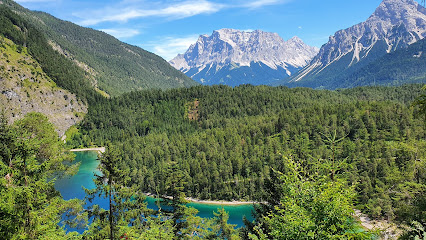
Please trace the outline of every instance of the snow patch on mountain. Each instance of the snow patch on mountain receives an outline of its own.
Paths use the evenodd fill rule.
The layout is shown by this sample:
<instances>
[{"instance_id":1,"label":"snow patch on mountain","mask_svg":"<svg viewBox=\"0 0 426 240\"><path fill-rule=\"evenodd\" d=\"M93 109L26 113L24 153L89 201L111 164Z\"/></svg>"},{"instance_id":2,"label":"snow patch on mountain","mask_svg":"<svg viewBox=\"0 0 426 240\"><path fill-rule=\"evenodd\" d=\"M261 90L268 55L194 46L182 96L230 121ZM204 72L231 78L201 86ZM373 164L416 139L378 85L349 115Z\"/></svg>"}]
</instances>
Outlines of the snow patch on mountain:
<instances>
[{"instance_id":1,"label":"snow patch on mountain","mask_svg":"<svg viewBox=\"0 0 426 240\"><path fill-rule=\"evenodd\" d=\"M317 56L311 61L310 65L301 70L291 81L299 81L311 74L317 74L332 63L337 61L346 55L352 54L352 60L347 67L350 67L365 58L367 58L379 41L387 44L387 50L383 54L392 52L397 49L406 47L426 37L426 9L414 0L384 0L370 17L366 21L335 33L335 35L331 36L326 44L322 46Z\"/></svg>"}]
</instances>

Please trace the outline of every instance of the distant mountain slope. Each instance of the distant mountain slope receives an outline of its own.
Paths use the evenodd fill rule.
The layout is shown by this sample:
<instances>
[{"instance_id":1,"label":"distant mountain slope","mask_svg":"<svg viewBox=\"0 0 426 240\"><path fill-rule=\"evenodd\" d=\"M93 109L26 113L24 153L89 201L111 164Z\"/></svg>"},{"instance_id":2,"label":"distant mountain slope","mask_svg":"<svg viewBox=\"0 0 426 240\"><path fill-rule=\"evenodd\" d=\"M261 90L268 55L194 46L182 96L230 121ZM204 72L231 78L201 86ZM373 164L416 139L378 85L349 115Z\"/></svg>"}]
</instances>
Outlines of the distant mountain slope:
<instances>
[{"instance_id":1,"label":"distant mountain slope","mask_svg":"<svg viewBox=\"0 0 426 240\"><path fill-rule=\"evenodd\" d=\"M73 125L82 120L87 110L87 106L73 94L68 91L58 87L43 70L37 61L28 53L28 49L15 44L9 39L0 36L0 111L4 111L6 117L10 123L21 118L29 112L40 112L47 116L54 125L59 135L63 135L68 128Z\"/></svg>"},{"instance_id":2,"label":"distant mountain slope","mask_svg":"<svg viewBox=\"0 0 426 240\"><path fill-rule=\"evenodd\" d=\"M94 86L114 96L126 92L137 90L153 88L158 88L165 89L179 87L187 87L196 85L195 82L169 65L165 60L154 54L137 47L126 44L105 33L91 29L82 27L72 23L60 20L46 13L30 11L10 0L2 0L3 4L8 6L40 29L48 38L51 46L59 52L74 62L84 70Z\"/></svg>"},{"instance_id":3,"label":"distant mountain slope","mask_svg":"<svg viewBox=\"0 0 426 240\"><path fill-rule=\"evenodd\" d=\"M232 86L243 84L269 84L288 76L295 72L300 68L308 64L318 51L315 47L311 47L305 44L299 38L294 37L285 42L278 34L274 33L265 32L258 30L251 32L244 32L232 29L222 29L213 32L211 36L203 35L199 37L198 41L189 48L185 54L180 54L169 62L170 64L198 82L209 85L216 84L224 84Z\"/></svg>"},{"instance_id":4,"label":"distant mountain slope","mask_svg":"<svg viewBox=\"0 0 426 240\"><path fill-rule=\"evenodd\" d=\"M350 87L374 85L399 85L407 83L426 83L426 39L423 39L405 48L397 50L397 51L387 54L363 67L359 70L347 76L344 76L341 81L336 87Z\"/></svg>"},{"instance_id":5,"label":"distant mountain slope","mask_svg":"<svg viewBox=\"0 0 426 240\"><path fill-rule=\"evenodd\" d=\"M296 75L291 77L289 85L326 88L333 89L339 87L347 87L360 84L365 84L369 85L373 83L365 79L355 84L351 82L351 76L356 76L361 69L385 55L399 49L404 48L422 39L426 36L426 9L413 0L384 0L370 17L364 22L351 27L347 29L338 31L334 36L330 37L329 42L322 46L318 55L314 58L310 64L305 67ZM381 81L382 85L388 83ZM283 83L288 82L288 80L283 80Z\"/></svg>"}]
</instances>

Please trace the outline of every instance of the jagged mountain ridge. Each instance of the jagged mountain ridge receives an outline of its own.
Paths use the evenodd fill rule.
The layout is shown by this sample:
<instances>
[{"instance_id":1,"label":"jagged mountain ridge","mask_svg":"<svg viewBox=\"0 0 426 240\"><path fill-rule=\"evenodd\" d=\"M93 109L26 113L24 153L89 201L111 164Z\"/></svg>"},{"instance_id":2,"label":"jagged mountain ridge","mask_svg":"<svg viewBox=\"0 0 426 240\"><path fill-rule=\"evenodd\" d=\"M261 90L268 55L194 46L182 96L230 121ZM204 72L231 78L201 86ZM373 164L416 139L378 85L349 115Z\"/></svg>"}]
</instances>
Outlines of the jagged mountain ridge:
<instances>
[{"instance_id":1,"label":"jagged mountain ridge","mask_svg":"<svg viewBox=\"0 0 426 240\"><path fill-rule=\"evenodd\" d=\"M171 65L197 81L206 84L217 84L221 83L234 86L246 83L259 84L267 84L287 76L289 76L300 68L308 64L318 51L318 48L307 46L299 37L294 37L285 42L278 34L257 30L250 32L246 32L233 29L221 29L213 32L211 36L205 35L201 35L195 44L192 44L184 54L180 54L169 62Z\"/></svg>"},{"instance_id":2,"label":"jagged mountain ridge","mask_svg":"<svg viewBox=\"0 0 426 240\"><path fill-rule=\"evenodd\" d=\"M384 0L370 17L366 21L335 33L326 44L322 46L317 56L305 67L298 74L290 77L290 83L298 86L321 87L333 89L339 87L348 87L340 84L339 80L353 74L360 69L384 55L399 49L404 48L422 39L426 36L426 9L422 6L413 0Z\"/></svg>"}]
</instances>

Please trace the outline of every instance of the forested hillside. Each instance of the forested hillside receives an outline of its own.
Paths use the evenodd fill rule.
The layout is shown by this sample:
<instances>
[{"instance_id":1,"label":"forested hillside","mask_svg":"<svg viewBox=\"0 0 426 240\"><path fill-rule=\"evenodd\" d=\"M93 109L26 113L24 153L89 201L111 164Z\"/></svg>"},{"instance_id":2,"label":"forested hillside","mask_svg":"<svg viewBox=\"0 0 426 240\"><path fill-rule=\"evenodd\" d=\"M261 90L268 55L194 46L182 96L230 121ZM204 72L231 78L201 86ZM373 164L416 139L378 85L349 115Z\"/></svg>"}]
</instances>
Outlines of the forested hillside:
<instances>
[{"instance_id":1,"label":"forested hillside","mask_svg":"<svg viewBox=\"0 0 426 240\"><path fill-rule=\"evenodd\" d=\"M10 239L30 238L37 239L100 239L124 237L140 239L373 239L374 233L360 229L352 210L356 208L376 219L384 219L408 226L406 236L424 236L425 196L426 187L425 94L420 85L405 85L401 87L367 87L336 91L244 85L234 88L223 86L182 88L165 91L157 90L134 92L115 98L101 100L89 107L89 111L81 125L69 131L67 143L70 147L82 147L94 144L106 146L106 152L99 156L102 175L96 175L96 188L86 190L88 207L83 208L80 201L63 201L53 187L54 179L75 170L59 139L45 117L40 114L31 114L9 126L4 118L0 118L0 193L0 236ZM240 199L261 201L256 209L254 222L245 222L245 227L236 232L227 222L227 213L219 209L211 220L198 218L195 209L186 206L185 195L203 199ZM145 207L143 192L159 194L170 207L154 212ZM82 234L67 232L57 224L64 213L70 218L64 223L88 227ZM101 209L92 198L99 195L109 198L109 209Z\"/></svg>"},{"instance_id":2,"label":"forested hillside","mask_svg":"<svg viewBox=\"0 0 426 240\"><path fill-rule=\"evenodd\" d=\"M11 122L21 118L27 113L35 111L44 113L55 126L60 136L70 127L83 119L84 115L87 111L87 102L102 98L99 94L95 93L89 82L84 80L84 72L68 60L51 49L43 36L30 24L3 6L0 6L0 77L0 97L1 111L5 111L7 117Z\"/></svg>"},{"instance_id":3,"label":"forested hillside","mask_svg":"<svg viewBox=\"0 0 426 240\"><path fill-rule=\"evenodd\" d=\"M86 73L69 59L67 59L51 48L45 36L33 25L7 8L0 4L0 15L1 21L0 34L10 40L21 49L25 47L27 48L30 55L37 60L44 72L60 87L68 90L87 103L93 103L98 101L103 98L100 94L96 93L91 85L89 80L85 77Z\"/></svg>"},{"instance_id":4,"label":"forested hillside","mask_svg":"<svg viewBox=\"0 0 426 240\"><path fill-rule=\"evenodd\" d=\"M198 84L186 76L169 65L165 60L154 54L146 51L138 47L126 44L103 32L87 28L82 27L70 22L63 21L43 12L34 12L24 8L10 0L3 0L2 4L15 11L24 19L32 23L42 34L49 42L48 48L53 49L65 56L79 66L80 70L83 70L87 78L91 80L91 84L100 90L107 92L110 95L116 96L124 92L146 89L164 89L193 86Z\"/></svg>"},{"instance_id":5,"label":"forested hillside","mask_svg":"<svg viewBox=\"0 0 426 240\"><path fill-rule=\"evenodd\" d=\"M321 168L329 169L328 175L340 175L357 189L357 207L374 217L400 220L418 218L425 212L416 210L412 200L424 196L426 175L425 154L426 145L424 119L417 117L415 108L410 105L421 92L421 85L407 85L400 87L374 87L358 88L339 91L322 91L298 88L293 89L246 85L234 88L224 86L198 87L165 91L151 91L133 92L91 107L78 132L69 143L76 146L102 145L111 140L123 151L123 158L134 182L145 192L165 191L168 177L166 173L170 164L174 162L186 177L187 184L183 190L187 195L202 199L240 199L264 201L268 193L268 182L273 171L285 171L283 156L290 158L307 171L312 173Z\"/></svg>"}]
</instances>

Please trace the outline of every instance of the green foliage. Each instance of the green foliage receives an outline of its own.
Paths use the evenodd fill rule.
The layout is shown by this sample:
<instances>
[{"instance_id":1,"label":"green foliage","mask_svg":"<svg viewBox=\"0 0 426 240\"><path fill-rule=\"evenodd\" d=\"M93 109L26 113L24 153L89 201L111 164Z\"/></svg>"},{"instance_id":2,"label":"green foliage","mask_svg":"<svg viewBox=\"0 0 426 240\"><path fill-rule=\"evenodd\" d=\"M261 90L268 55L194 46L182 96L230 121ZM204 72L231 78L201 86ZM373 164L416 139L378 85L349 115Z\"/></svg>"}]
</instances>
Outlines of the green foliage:
<instances>
[{"instance_id":1,"label":"green foliage","mask_svg":"<svg viewBox=\"0 0 426 240\"><path fill-rule=\"evenodd\" d=\"M406 239L421 240L425 240L426 238L426 226L424 223L423 226L420 222L414 221L410 224L409 228L400 239L404 240Z\"/></svg>"},{"instance_id":2,"label":"green foliage","mask_svg":"<svg viewBox=\"0 0 426 240\"><path fill-rule=\"evenodd\" d=\"M373 217L408 223L414 220L423 225L426 187L426 149L424 119L416 117L417 108L410 105L421 93L421 85L411 85L396 87L372 87L333 91L318 91L307 89L272 88L263 86L255 87L247 85L234 88L223 86L201 87L163 91L156 90L133 92L92 105L84 121L69 142L81 145L103 145L111 140L115 146L109 146L101 165L104 175L97 177L98 188L90 192L92 197L98 194L111 198L112 208L105 211L94 205L90 210L95 218L85 237L107 237L112 229L116 237L125 233L136 238L151 233L155 236L182 238L233 238L237 236L226 223L226 214L219 212L215 220L207 221L196 216L196 210L184 206L186 196L204 199L237 199L256 200L269 203L256 208L256 222L247 224L242 236L264 239L294 237L302 232L306 233L306 237L326 239L335 237L363 239L369 234L354 231L350 216L352 205ZM164 208L158 218L150 218L142 209L124 204L141 192L149 192L171 197L172 212ZM188 119L188 103L199 101L197 119ZM24 123L20 123L35 132L39 124ZM51 153L40 150L39 159ZM283 156L289 156L291 163L283 161ZM297 215L302 215L306 220L301 223ZM51 135L42 135L48 140Z\"/></svg>"},{"instance_id":3,"label":"green foliage","mask_svg":"<svg viewBox=\"0 0 426 240\"><path fill-rule=\"evenodd\" d=\"M65 239L76 234L66 234L65 230L58 226L63 213L69 216L82 211L82 203L78 200L65 201L54 188L55 177L62 176L69 168L69 161L73 157L63 153L62 145L53 127L44 115L37 113L30 113L21 120L17 121L13 126L8 126L3 116L0 122L0 143L1 147L0 158L0 239ZM75 224L85 220L85 215L80 215L75 218Z\"/></svg>"},{"instance_id":4,"label":"green foliage","mask_svg":"<svg viewBox=\"0 0 426 240\"><path fill-rule=\"evenodd\" d=\"M279 205L275 207L275 211L265 216L265 222L269 227L270 231L268 235L275 239L350 239L356 238L354 231L354 224L350 221L353 211L352 200L355 195L354 188L349 186L342 180L331 181L329 177L311 174L307 178L306 173L297 171L294 167L290 167L291 170L286 172L286 175L281 174L280 178L283 195Z\"/></svg>"},{"instance_id":5,"label":"green foliage","mask_svg":"<svg viewBox=\"0 0 426 240\"><path fill-rule=\"evenodd\" d=\"M117 98L113 98L105 104L93 105L80 128L81 137L78 141L103 145L106 140L114 141L123 152L123 163L131 170L130 177L143 191L155 193L159 190L163 195L166 188L168 163L174 162L178 170L187 177L184 191L186 195L203 199L242 199L267 200L265 189L272 167L282 172L281 155L292 156L295 161L309 163L322 158L324 165L331 165L333 152L336 160L335 164L350 182L359 182L357 199L359 208L375 216L393 218L406 215L403 209L413 204L403 194L419 192L419 185L412 184L425 177L423 171L425 151L423 121L414 117L414 109L409 106L421 91L421 86L411 85L399 87L381 87L359 88L333 92L304 89L273 88L264 86L254 87L249 85L232 88L223 86L201 87L164 91L146 91L129 93ZM199 99L199 117L197 121L187 119L187 103ZM336 130L336 136L347 136L342 141L338 142L333 150L323 135Z\"/></svg>"},{"instance_id":6,"label":"green foliage","mask_svg":"<svg viewBox=\"0 0 426 240\"><path fill-rule=\"evenodd\" d=\"M288 169L282 161L282 156L289 156L304 169L309 169L312 176L326 176L339 175L336 185L345 190L344 183L356 183L355 206L375 218L385 218L409 223L413 220L421 220L424 213L424 203L426 171L425 151L426 147L424 123L423 118L416 118L416 109L410 105L422 91L420 85L407 85L399 87L368 87L334 91L318 91L307 89L274 88L262 86L255 87L248 85L234 88L224 86L198 87L165 91L151 91L133 92L92 107L79 130L81 134L80 142L95 142L100 145L109 140L114 141L123 152L123 163L129 168L132 181L143 191L168 195L173 186L179 188L175 199L185 195L203 199L235 199L258 200L270 204L257 208L255 216L259 224L247 223L248 228L271 237L268 230L261 227L265 218L264 212L276 212L275 207L282 204L282 180L272 168L285 174ZM344 194L323 179L321 184L310 180L302 186L326 192ZM188 119L188 102L199 101L197 121ZM309 214L297 204L293 205L294 214ZM304 222L300 227L308 230L317 223L313 220ZM177 210L181 214L175 219L185 219L185 209ZM270 221L278 227L281 220L271 217ZM350 226L342 225L331 227L337 229ZM179 185L176 179L181 179L184 184ZM283 216L291 223L291 216ZM184 226L180 232L185 232L188 228ZM245 237L251 234L245 230Z\"/></svg>"},{"instance_id":7,"label":"green foliage","mask_svg":"<svg viewBox=\"0 0 426 240\"><path fill-rule=\"evenodd\" d=\"M227 240L235 239L239 239L236 234L235 227L235 225L231 225L227 223L227 222L229 218L229 214L225 211L223 207L220 209L219 207L218 212L213 212L214 216L213 220L217 227L218 227L217 232L220 234L218 234L221 239L229 239Z\"/></svg>"},{"instance_id":8,"label":"green foliage","mask_svg":"<svg viewBox=\"0 0 426 240\"><path fill-rule=\"evenodd\" d=\"M413 102L413 106L417 106L418 108L418 113L424 117L425 121L424 120L425 126L426 129L426 93L425 93L416 98L417 99ZM424 91L426 91L426 85L424 85L423 88Z\"/></svg>"},{"instance_id":9,"label":"green foliage","mask_svg":"<svg viewBox=\"0 0 426 240\"><path fill-rule=\"evenodd\" d=\"M144 196L136 190L136 188L129 185L128 171L121 169L121 152L109 143L104 153L100 154L100 165L101 175L95 175L95 180L96 188L91 190L86 189L88 201L92 202L95 196L107 198L109 202L109 209L102 209L96 204L89 207L89 217L95 217L88 231L84 232L86 236L101 238L115 239L119 236L125 233L126 226L135 226L135 230L140 230L144 221L144 216L149 216L150 212L147 210Z\"/></svg>"}]
</instances>

